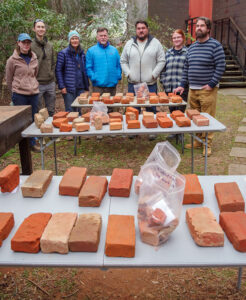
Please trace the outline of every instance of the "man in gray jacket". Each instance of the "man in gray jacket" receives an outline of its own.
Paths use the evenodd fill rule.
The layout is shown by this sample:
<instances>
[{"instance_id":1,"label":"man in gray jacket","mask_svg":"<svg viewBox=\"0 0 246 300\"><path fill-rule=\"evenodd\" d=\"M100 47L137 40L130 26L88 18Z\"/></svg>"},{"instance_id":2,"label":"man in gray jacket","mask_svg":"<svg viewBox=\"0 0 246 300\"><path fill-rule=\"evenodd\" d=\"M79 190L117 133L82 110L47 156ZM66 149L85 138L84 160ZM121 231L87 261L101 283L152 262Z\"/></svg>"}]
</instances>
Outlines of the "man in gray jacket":
<instances>
[{"instance_id":1,"label":"man in gray jacket","mask_svg":"<svg viewBox=\"0 0 246 300\"><path fill-rule=\"evenodd\" d=\"M35 32L35 38L33 42L31 47L32 51L36 53L38 59L39 69L37 77L39 84L39 91L40 89L38 108L41 109L42 105L42 98L44 98L45 103L45 107L47 107L49 114L49 116L53 116L55 109L55 96L56 98L55 89L55 77L54 73L55 67L55 53L52 45L48 41L45 35L46 31L46 27L44 21L40 19L36 19L34 23L33 31Z\"/></svg>"},{"instance_id":2,"label":"man in gray jacket","mask_svg":"<svg viewBox=\"0 0 246 300\"><path fill-rule=\"evenodd\" d=\"M123 50L121 57L121 66L123 71L125 75L128 79L128 92L134 92L134 85L140 83L146 82L148 86L149 92L157 92L157 79L165 64L165 54L162 46L160 42L155 38L149 34L148 25L147 21L137 21L135 25L136 31L136 36L131 38L126 44ZM154 106L146 109L149 111L156 112L156 107Z\"/></svg>"}]
</instances>

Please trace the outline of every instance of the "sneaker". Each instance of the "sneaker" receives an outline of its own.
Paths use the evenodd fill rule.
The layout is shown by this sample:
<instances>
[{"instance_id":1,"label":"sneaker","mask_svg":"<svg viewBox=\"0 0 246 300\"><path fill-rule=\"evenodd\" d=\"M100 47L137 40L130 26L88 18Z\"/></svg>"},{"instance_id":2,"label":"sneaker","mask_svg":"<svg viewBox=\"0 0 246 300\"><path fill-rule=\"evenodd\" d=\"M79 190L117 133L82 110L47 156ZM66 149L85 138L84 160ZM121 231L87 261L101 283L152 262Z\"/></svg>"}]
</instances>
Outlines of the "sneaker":
<instances>
[{"instance_id":1,"label":"sneaker","mask_svg":"<svg viewBox=\"0 0 246 300\"><path fill-rule=\"evenodd\" d=\"M195 140L193 144L193 148L196 149L197 149L202 147L202 143L199 142ZM185 147L185 149L191 149L192 148L192 144L186 144Z\"/></svg>"},{"instance_id":2,"label":"sneaker","mask_svg":"<svg viewBox=\"0 0 246 300\"><path fill-rule=\"evenodd\" d=\"M149 141L155 140L157 136L155 135L149 135Z\"/></svg>"},{"instance_id":3,"label":"sneaker","mask_svg":"<svg viewBox=\"0 0 246 300\"><path fill-rule=\"evenodd\" d=\"M212 152L211 151L211 147L208 146L207 149L207 155L208 157L211 156ZM205 158L205 147L203 147L203 155Z\"/></svg>"},{"instance_id":4,"label":"sneaker","mask_svg":"<svg viewBox=\"0 0 246 300\"><path fill-rule=\"evenodd\" d=\"M41 151L40 146L36 145L32 145L34 146L31 146L31 151L36 152L37 153Z\"/></svg>"}]
</instances>

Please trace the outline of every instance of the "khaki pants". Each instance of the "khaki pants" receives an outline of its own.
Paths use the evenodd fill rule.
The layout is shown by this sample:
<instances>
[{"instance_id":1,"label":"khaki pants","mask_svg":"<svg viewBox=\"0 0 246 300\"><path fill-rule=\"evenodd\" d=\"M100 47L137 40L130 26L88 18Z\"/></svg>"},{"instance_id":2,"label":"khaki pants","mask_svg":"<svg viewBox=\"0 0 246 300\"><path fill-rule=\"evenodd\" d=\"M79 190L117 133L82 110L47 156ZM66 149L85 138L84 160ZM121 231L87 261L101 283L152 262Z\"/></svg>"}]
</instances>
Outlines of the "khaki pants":
<instances>
[{"instance_id":1,"label":"khaki pants","mask_svg":"<svg viewBox=\"0 0 246 300\"><path fill-rule=\"evenodd\" d=\"M216 106L217 94L218 88L216 87L210 91L202 89L200 90L195 90L189 89L188 101L191 109L196 109L200 112L204 112L209 114L213 117L215 117L216 110ZM211 147L213 137L213 133L209 132L211 133L208 133L208 147ZM197 134L198 137L204 140L205 140L205 133L201 133L203 134Z\"/></svg>"}]
</instances>

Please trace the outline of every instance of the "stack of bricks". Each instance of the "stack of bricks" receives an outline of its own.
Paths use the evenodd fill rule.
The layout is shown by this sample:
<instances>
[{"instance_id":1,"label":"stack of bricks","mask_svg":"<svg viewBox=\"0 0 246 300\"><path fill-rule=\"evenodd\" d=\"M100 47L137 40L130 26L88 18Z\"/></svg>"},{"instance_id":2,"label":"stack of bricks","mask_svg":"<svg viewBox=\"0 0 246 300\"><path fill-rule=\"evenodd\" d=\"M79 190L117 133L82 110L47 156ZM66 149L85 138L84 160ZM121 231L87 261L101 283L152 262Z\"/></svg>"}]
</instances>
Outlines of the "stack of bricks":
<instances>
[{"instance_id":1,"label":"stack of bricks","mask_svg":"<svg viewBox=\"0 0 246 300\"><path fill-rule=\"evenodd\" d=\"M122 125L123 115L121 113L117 112L111 112L110 114L109 112L110 124L110 130L120 130L122 129Z\"/></svg>"},{"instance_id":2,"label":"stack of bricks","mask_svg":"<svg viewBox=\"0 0 246 300\"><path fill-rule=\"evenodd\" d=\"M10 164L1 171L0 172L0 188L2 193L11 192L19 185L20 179L20 173L18 165L12 164Z\"/></svg>"}]
</instances>

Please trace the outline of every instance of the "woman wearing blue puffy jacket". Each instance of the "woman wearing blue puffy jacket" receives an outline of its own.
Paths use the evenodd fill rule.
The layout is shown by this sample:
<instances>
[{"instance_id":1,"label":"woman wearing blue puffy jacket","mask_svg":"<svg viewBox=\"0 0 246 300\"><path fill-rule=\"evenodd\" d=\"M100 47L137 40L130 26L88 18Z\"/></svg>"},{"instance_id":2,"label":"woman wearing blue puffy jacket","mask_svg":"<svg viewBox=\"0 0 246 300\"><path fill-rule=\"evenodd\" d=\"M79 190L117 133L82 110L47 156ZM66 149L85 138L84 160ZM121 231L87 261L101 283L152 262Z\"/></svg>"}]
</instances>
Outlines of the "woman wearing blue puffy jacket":
<instances>
[{"instance_id":1,"label":"woman wearing blue puffy jacket","mask_svg":"<svg viewBox=\"0 0 246 300\"><path fill-rule=\"evenodd\" d=\"M78 96L83 92L89 90L89 83L88 78L86 74L86 67L85 56L84 52L81 48L80 43L80 36L78 32L74 30L69 32L68 36L69 46L58 53L56 67L56 75L58 86L62 93L64 99L65 105L65 111L71 112L72 110L71 105L74 100Z\"/></svg>"}]
</instances>

